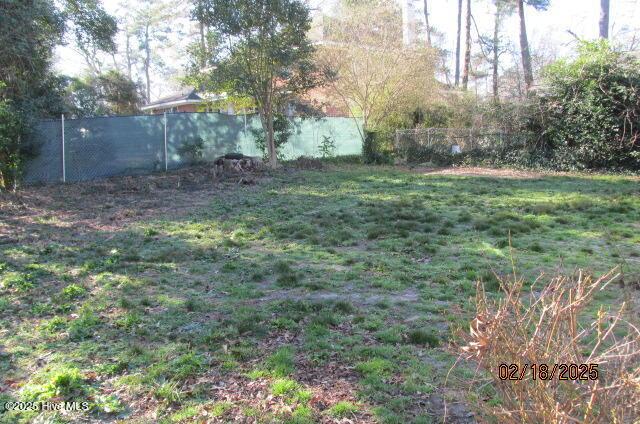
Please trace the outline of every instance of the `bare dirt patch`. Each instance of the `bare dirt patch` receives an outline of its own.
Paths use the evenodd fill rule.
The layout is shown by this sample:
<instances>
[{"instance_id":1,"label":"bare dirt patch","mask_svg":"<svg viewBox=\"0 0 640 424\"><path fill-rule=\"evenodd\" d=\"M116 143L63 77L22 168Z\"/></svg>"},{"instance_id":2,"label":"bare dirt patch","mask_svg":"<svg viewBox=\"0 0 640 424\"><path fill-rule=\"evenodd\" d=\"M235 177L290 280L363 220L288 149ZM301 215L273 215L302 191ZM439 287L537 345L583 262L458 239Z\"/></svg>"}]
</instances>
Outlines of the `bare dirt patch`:
<instances>
[{"instance_id":1,"label":"bare dirt patch","mask_svg":"<svg viewBox=\"0 0 640 424\"><path fill-rule=\"evenodd\" d=\"M358 290L351 286L345 286L340 288L340 292L332 291L308 291L304 289L284 291L280 289L273 289L260 298L261 302L267 301L292 299L293 300L304 300L313 302L322 301L346 301L351 303L356 306L370 306L383 301L388 301L393 303L416 302L419 297L419 293L414 289L408 289L396 293L392 292L372 293L366 290Z\"/></svg>"},{"instance_id":2,"label":"bare dirt patch","mask_svg":"<svg viewBox=\"0 0 640 424\"><path fill-rule=\"evenodd\" d=\"M494 168L468 167L451 167L439 168L417 167L415 168L407 168L412 172L419 173L425 175L443 175L462 176L485 177L511 178L516 179L535 179L544 177L547 174L540 172L508 169Z\"/></svg>"},{"instance_id":3,"label":"bare dirt patch","mask_svg":"<svg viewBox=\"0 0 640 424\"><path fill-rule=\"evenodd\" d=\"M168 173L138 176L115 177L98 181L25 187L15 193L0 193L0 244L27 240L37 236L38 232L44 224L59 228L71 228L77 235L89 231L117 231L132 223L157 217L178 218L209 204L217 198L222 199L241 190L252 190L252 186L270 177L263 173L251 175L252 185L245 184L248 175L232 174L217 177L210 166L197 166Z\"/></svg>"}]
</instances>

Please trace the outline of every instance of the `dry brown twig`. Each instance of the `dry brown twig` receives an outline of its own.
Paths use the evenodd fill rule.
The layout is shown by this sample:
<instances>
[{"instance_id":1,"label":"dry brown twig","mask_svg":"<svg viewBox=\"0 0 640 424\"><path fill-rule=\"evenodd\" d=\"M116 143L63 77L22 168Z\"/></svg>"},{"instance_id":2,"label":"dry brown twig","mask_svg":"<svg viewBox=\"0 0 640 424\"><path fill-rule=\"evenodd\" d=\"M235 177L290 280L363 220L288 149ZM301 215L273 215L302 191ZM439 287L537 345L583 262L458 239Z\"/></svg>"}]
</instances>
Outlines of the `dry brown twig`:
<instances>
[{"instance_id":1,"label":"dry brown twig","mask_svg":"<svg viewBox=\"0 0 640 424\"><path fill-rule=\"evenodd\" d=\"M593 319L588 320L589 306L593 304L594 296L605 288L620 275L614 270L597 279L580 272L571 277L556 276L540 291L535 291L538 281L526 292L523 279L514 275L509 281L501 280L503 296L498 298L487 295L482 283L478 283L476 301L477 313L470 326L470 331L459 334L464 342L458 363L475 362L477 366L477 386L490 383L495 390L497 402L486 402L479 398L478 406L482 414L506 423L540 422L549 423L637 423L640 418L640 329L626 319L626 303L622 304L617 310L607 311L601 306ZM561 364L595 364L598 373L581 373L585 380L576 379L560 380ZM534 373L533 364L537 367L543 364L548 365L548 374L542 376L538 367ZM502 377L509 376L516 379L501 379L500 370L502 364L513 365L508 373L502 365ZM565 373L565 377L578 376Z\"/></svg>"}]
</instances>

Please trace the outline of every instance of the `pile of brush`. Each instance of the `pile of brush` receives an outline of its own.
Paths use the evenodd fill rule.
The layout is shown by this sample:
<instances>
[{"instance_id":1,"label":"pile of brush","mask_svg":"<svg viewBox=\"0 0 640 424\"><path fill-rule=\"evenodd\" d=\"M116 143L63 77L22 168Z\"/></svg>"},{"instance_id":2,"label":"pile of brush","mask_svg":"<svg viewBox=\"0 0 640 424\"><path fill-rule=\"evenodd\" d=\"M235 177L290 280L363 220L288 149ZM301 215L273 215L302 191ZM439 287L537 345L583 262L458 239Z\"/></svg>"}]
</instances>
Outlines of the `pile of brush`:
<instances>
[{"instance_id":1,"label":"pile of brush","mask_svg":"<svg viewBox=\"0 0 640 424\"><path fill-rule=\"evenodd\" d=\"M243 173L262 169L264 166L263 160L258 157L248 156L238 153L231 153L218 157L214 162L214 175L221 175L225 173Z\"/></svg>"}]
</instances>

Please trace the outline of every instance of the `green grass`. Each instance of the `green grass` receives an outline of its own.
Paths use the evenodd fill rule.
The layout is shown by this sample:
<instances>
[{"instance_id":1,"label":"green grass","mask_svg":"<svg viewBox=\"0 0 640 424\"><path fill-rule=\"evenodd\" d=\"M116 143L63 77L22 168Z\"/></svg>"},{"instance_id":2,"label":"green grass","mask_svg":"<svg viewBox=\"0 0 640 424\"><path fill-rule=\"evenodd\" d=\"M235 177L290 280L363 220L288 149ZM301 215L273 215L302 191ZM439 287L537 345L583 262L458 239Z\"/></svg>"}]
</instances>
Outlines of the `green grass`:
<instances>
[{"instance_id":1,"label":"green grass","mask_svg":"<svg viewBox=\"0 0 640 424\"><path fill-rule=\"evenodd\" d=\"M278 379L274 381L271 387L271 393L275 396L285 396L290 395L296 392L300 388L297 382L293 380L284 378L286 379Z\"/></svg>"},{"instance_id":2,"label":"green grass","mask_svg":"<svg viewBox=\"0 0 640 424\"><path fill-rule=\"evenodd\" d=\"M266 359L266 367L274 376L283 377L292 374L295 370L294 357L294 353L293 349L287 346L285 346L280 348L274 353Z\"/></svg>"},{"instance_id":3,"label":"green grass","mask_svg":"<svg viewBox=\"0 0 640 424\"><path fill-rule=\"evenodd\" d=\"M408 336L408 342L418 345L426 345L432 347L438 346L440 342L438 336L432 332L419 329L409 331Z\"/></svg>"},{"instance_id":4,"label":"green grass","mask_svg":"<svg viewBox=\"0 0 640 424\"><path fill-rule=\"evenodd\" d=\"M443 382L456 357L446 349L453 329L468 326L477 280L483 280L489 293L500 294L499 278L512 274L512 258L519 273L530 281L561 271L569 274L580 268L599 275L618 265L626 278L624 288L613 284L597 298L605 307L618 304L627 295L637 296L640 264L640 199L637 179L613 176L549 176L535 180L408 173L388 168L344 167L320 171L275 172L255 186L230 185L210 191L209 186L186 190L160 187L148 196L167 210L111 223L109 229L84 224L84 218L102 213L102 204L112 204L108 213L119 216L145 198L145 190L115 189L108 194L84 184L71 187L66 198L54 193L46 203L47 217L39 217L42 205L33 206L34 219L15 219L12 224L22 234L38 233L39 237L15 237L15 242L0 244L0 385L7 388L0 400L68 398L90 401L91 409L76 416L95 421L140 422L153 415L160 422L185 422L202 417L263 417L263 422L315 422L322 416L357 421L373 415L379 422L437 422L443 410L424 402L426 392L449 398L458 394ZM0 415L0 423L33 422L34 413L10 412ZM464 367L451 373L450 386L466 378ZM70 205L84 204L86 216L69 214ZM220 399L219 390L234 390L233 402ZM328 392L332 401L319 406ZM71 225L60 225L59 214ZM270 404L257 401L272 396Z\"/></svg>"},{"instance_id":5,"label":"green grass","mask_svg":"<svg viewBox=\"0 0 640 424\"><path fill-rule=\"evenodd\" d=\"M345 418L350 416L358 411L358 407L352 403L347 401L340 401L331 407L328 412L332 417L339 418Z\"/></svg>"}]
</instances>

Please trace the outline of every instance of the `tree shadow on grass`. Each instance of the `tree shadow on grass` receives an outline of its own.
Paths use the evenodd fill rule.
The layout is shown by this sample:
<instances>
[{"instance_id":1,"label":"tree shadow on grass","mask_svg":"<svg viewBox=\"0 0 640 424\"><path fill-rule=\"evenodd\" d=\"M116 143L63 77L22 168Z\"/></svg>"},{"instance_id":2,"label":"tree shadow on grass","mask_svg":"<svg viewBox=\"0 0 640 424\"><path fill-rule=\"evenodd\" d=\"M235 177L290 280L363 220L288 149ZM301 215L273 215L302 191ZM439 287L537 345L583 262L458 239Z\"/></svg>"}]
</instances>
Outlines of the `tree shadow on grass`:
<instances>
[{"instance_id":1,"label":"tree shadow on grass","mask_svg":"<svg viewBox=\"0 0 640 424\"><path fill-rule=\"evenodd\" d=\"M287 309L277 309L280 304L304 306L308 301L299 298L275 299L265 296L270 290L297 293L399 293L416 286L419 296L407 304L390 308L383 300L372 305L354 302L359 314L386 312L387 320L403 319L433 304L432 295L444 306L469 293L455 280L475 278L473 265L481 264L482 253L469 259L474 244L461 251L458 247L474 239L492 244L511 226L520 228L523 238L559 232L546 224L534 226L520 215L536 214L526 210L527 204L538 202L540 193L575 193L555 187L557 181L470 180L453 177L418 177L392 171L358 171L337 174L309 173L277 175L266 185L220 192L206 190L184 193L176 189L154 193L90 192L76 202L69 201L69 195L79 187L68 187L35 205L39 219L25 219L25 213L8 216L9 223L24 236L1 246L4 266L3 277L12 272L24 277L34 285L18 293L19 277L2 297L9 297L10 308L0 311L0 319L8 325L9 377L25 381L54 364L73 363L85 370L95 370L107 379L97 381L87 377L84 384L106 392L113 391L113 381L123 378L135 394L126 403L174 382L186 388L210 366L250 362L257 358L250 352L278 326L290 325ZM185 209L173 214L147 214L116 221L108 230L100 230L103 217L91 220L109 202L115 216L120 209L132 210L155 193L154 206L170 204ZM604 198L634 191L626 184L615 194L616 183L590 185L587 191ZM631 202L619 216L617 226L632 225L639 207ZM587 204L569 212L581 218L603 206ZM490 214L503 213L485 228L477 220ZM576 245L593 243L589 235L577 235L570 241ZM326 307L304 309L310 318L326 313ZM586 220L562 226L594 229ZM515 207L507 197L511 190L519 191ZM160 392L149 409L166 401ZM565 209L553 210L538 215L568 214ZM193 195L204 196L194 206L187 201ZM74 284L86 288L86 292L64 289ZM472 261L465 269L457 265L464 259ZM609 267L608 259L599 258L599 266ZM332 305L336 299L325 299L320 304ZM505 257L500 266L510 265ZM16 387L8 390L17 397Z\"/></svg>"}]
</instances>

